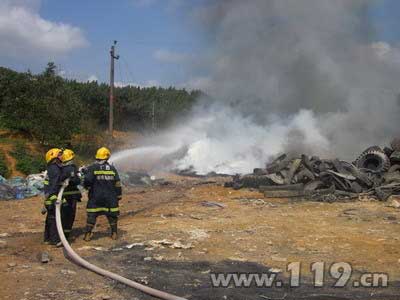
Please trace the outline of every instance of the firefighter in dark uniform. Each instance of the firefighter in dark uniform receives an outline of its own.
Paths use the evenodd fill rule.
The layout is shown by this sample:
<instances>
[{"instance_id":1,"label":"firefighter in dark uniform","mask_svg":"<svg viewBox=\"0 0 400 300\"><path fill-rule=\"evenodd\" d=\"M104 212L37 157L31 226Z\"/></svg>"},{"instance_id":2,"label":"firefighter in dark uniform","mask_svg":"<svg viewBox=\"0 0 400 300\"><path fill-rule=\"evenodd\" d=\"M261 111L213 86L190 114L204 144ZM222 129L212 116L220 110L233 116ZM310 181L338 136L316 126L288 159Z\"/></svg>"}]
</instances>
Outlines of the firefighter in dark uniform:
<instances>
[{"instance_id":1,"label":"firefighter in dark uniform","mask_svg":"<svg viewBox=\"0 0 400 300\"><path fill-rule=\"evenodd\" d=\"M44 203L45 207L47 213L45 223L44 238L44 242L47 244L57 245L60 241L59 236L57 231L55 213L55 203L57 199L57 196L61 186L62 177L61 160L62 154L62 150L57 148L53 148L48 151L45 156L46 161L47 165L47 176L44 183L44 187L45 199Z\"/></svg>"},{"instance_id":2,"label":"firefighter in dark uniform","mask_svg":"<svg viewBox=\"0 0 400 300\"><path fill-rule=\"evenodd\" d=\"M63 203L61 213L62 222L64 233L67 239L69 239L75 218L76 212L77 202L81 202L82 195L78 187L81 181L78 175L78 169L72 160L76 157L73 151L69 149L64 149L62 156L62 180L69 178L69 185L64 189L63 197L66 201Z\"/></svg>"},{"instance_id":3,"label":"firefighter in dark uniform","mask_svg":"<svg viewBox=\"0 0 400 300\"><path fill-rule=\"evenodd\" d=\"M92 231L96 223L96 220L99 215L105 215L107 218L111 228L111 238L116 240L118 236L117 233L118 227L117 225L119 213L119 201L122 197L120 180L119 175L114 166L109 164L108 161L111 155L110 151L107 148L103 147L96 152L96 161L94 164L87 168L84 174L84 187L88 189L89 193L88 194L89 197L87 205L87 219L86 232L84 238L85 241L90 241L92 237Z\"/></svg>"}]
</instances>

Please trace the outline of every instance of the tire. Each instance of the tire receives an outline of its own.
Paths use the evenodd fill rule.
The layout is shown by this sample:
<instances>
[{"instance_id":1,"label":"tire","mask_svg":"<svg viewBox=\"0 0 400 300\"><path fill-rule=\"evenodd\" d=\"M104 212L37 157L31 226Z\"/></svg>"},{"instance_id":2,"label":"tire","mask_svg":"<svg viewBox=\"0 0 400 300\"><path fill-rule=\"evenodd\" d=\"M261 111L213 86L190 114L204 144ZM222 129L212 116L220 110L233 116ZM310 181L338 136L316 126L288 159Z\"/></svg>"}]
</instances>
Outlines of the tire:
<instances>
[{"instance_id":1,"label":"tire","mask_svg":"<svg viewBox=\"0 0 400 300\"><path fill-rule=\"evenodd\" d=\"M394 165L389 169L388 173L392 173L400 171L400 165Z\"/></svg>"},{"instance_id":2,"label":"tire","mask_svg":"<svg viewBox=\"0 0 400 300\"><path fill-rule=\"evenodd\" d=\"M261 186L270 185L272 184L271 180L267 177L267 175L260 176L256 175L246 175L242 177L241 177L239 181L237 183L239 184L240 188L258 188Z\"/></svg>"},{"instance_id":3,"label":"tire","mask_svg":"<svg viewBox=\"0 0 400 300\"><path fill-rule=\"evenodd\" d=\"M315 176L308 168L304 167L303 168L303 169L295 175L295 180L298 182L309 183L307 182L313 181L315 180Z\"/></svg>"},{"instance_id":4,"label":"tire","mask_svg":"<svg viewBox=\"0 0 400 300\"><path fill-rule=\"evenodd\" d=\"M354 163L356 167L370 171L374 173L382 173L388 171L391 165L389 157L384 153L382 149L376 146L373 146L364 151L356 160Z\"/></svg>"},{"instance_id":5,"label":"tire","mask_svg":"<svg viewBox=\"0 0 400 300\"><path fill-rule=\"evenodd\" d=\"M396 138L392 140L391 144L391 148L395 151L400 151L400 138Z\"/></svg>"},{"instance_id":6,"label":"tire","mask_svg":"<svg viewBox=\"0 0 400 300\"><path fill-rule=\"evenodd\" d=\"M394 164L400 164L400 151L395 151L391 154L390 159L393 165Z\"/></svg>"},{"instance_id":7,"label":"tire","mask_svg":"<svg viewBox=\"0 0 400 300\"><path fill-rule=\"evenodd\" d=\"M311 182L310 182L306 184L304 189L307 191L314 191L320 188L325 187L325 185L322 181L318 180L316 180Z\"/></svg>"},{"instance_id":8,"label":"tire","mask_svg":"<svg viewBox=\"0 0 400 300\"><path fill-rule=\"evenodd\" d=\"M278 191L287 190L285 191L292 190L304 190L304 186L301 182L300 184L294 184L275 186L260 186L259 188L260 192L273 191Z\"/></svg>"},{"instance_id":9,"label":"tire","mask_svg":"<svg viewBox=\"0 0 400 300\"><path fill-rule=\"evenodd\" d=\"M291 160L290 159L286 154L284 154L280 156L272 162L266 166L266 171L270 174L276 173L282 170L288 166Z\"/></svg>"}]
</instances>

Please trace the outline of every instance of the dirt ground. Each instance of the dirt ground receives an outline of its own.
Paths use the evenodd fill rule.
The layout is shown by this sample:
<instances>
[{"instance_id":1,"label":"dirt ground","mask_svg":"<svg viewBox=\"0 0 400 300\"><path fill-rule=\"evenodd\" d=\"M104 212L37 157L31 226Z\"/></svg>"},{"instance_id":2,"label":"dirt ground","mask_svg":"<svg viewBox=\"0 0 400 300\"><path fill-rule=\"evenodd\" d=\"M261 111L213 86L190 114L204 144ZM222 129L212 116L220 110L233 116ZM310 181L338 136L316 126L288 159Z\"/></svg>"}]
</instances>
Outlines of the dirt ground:
<instances>
[{"instance_id":1,"label":"dirt ground","mask_svg":"<svg viewBox=\"0 0 400 300\"><path fill-rule=\"evenodd\" d=\"M194 179L168 175L169 185L125 189L121 204L120 231L121 235L119 241L112 241L108 236L108 226L104 217L99 220L94 239L88 243L81 240L85 219L85 200L79 205L72 246L80 255L95 264L138 281L192 299L400 299L400 251L399 247L400 211L384 203L370 200L345 203L323 203L283 199L268 199L258 192L245 189L237 191L223 187L223 178ZM42 199L37 197L19 201L0 201L0 299L154 299L138 292L92 273L73 264L64 257L62 249L42 244L43 217L40 213ZM335 262L347 262L353 266L353 275L357 276L363 272L383 272L389 274L390 288L312 288L310 264L314 262L324 262L328 265ZM211 288L210 273L219 272L227 273L250 272L263 273L273 268L287 278L286 265L291 262L301 262L304 286L298 289L282 288ZM51 255L51 261L45 265L40 262L39 257L45 250Z\"/></svg>"}]
</instances>

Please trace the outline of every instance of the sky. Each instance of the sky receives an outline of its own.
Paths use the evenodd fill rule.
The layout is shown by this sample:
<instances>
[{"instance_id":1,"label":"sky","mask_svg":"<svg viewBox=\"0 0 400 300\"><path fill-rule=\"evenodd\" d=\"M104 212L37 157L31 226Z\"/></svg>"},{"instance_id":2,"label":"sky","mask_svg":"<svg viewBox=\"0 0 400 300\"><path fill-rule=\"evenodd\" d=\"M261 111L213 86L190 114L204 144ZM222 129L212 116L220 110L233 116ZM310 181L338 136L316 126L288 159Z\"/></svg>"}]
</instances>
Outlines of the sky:
<instances>
[{"instance_id":1,"label":"sky","mask_svg":"<svg viewBox=\"0 0 400 300\"><path fill-rule=\"evenodd\" d=\"M213 48L213 41L209 32L204 31L195 14L212 0L84 0L0 0L0 65L20 71L30 70L35 73L42 71L48 61L54 61L58 67L59 74L65 77L81 81L94 80L107 83L109 76L109 50L113 41L118 40L117 53L121 57L116 63L115 77L117 85L131 84L145 86L172 86L192 88L205 88L209 81L208 69L201 66L201 58ZM400 0L375 0L370 12L377 33L375 41L396 45L400 42Z\"/></svg>"}]
</instances>

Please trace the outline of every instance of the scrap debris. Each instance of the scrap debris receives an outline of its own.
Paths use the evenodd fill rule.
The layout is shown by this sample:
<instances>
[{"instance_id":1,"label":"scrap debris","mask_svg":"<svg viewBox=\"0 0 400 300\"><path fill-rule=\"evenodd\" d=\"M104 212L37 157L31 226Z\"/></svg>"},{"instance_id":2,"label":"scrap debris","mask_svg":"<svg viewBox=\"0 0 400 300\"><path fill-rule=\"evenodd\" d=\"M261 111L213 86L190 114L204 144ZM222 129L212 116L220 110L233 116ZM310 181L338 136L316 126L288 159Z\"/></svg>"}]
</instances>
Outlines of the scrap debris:
<instances>
[{"instance_id":1,"label":"scrap debris","mask_svg":"<svg viewBox=\"0 0 400 300\"><path fill-rule=\"evenodd\" d=\"M202 204L200 205L207 207L217 207L222 209L226 207L227 206L221 203L208 201L204 201L200 203Z\"/></svg>"},{"instance_id":2,"label":"scrap debris","mask_svg":"<svg viewBox=\"0 0 400 300\"><path fill-rule=\"evenodd\" d=\"M44 183L46 176L46 171L38 174L31 174L25 178L17 176L9 179L6 179L0 175L0 200L20 200L44 194ZM156 177L144 172L139 172L131 171L124 173L120 173L120 176L123 186L128 187L140 187L172 184L162 178L156 178Z\"/></svg>"},{"instance_id":3,"label":"scrap debris","mask_svg":"<svg viewBox=\"0 0 400 300\"><path fill-rule=\"evenodd\" d=\"M18 176L10 178L8 180L1 176L0 177L0 200L11 200L15 199L19 200L32 197L39 195L43 193L44 185L45 173L40 173L38 174L32 174L24 178Z\"/></svg>"},{"instance_id":4,"label":"scrap debris","mask_svg":"<svg viewBox=\"0 0 400 300\"><path fill-rule=\"evenodd\" d=\"M50 256L48 252L42 252L40 256L40 259L41 263L45 264L46 263L50 262L51 259Z\"/></svg>"},{"instance_id":5,"label":"scrap debris","mask_svg":"<svg viewBox=\"0 0 400 300\"><path fill-rule=\"evenodd\" d=\"M128 172L120 174L121 181L123 185L124 186L128 186L132 187L143 186L165 185L167 185L171 183L165 180L161 178L157 178L154 176L152 176L145 172L131 171Z\"/></svg>"},{"instance_id":6,"label":"scrap debris","mask_svg":"<svg viewBox=\"0 0 400 300\"><path fill-rule=\"evenodd\" d=\"M322 159L316 156L310 157L304 154L299 157L292 157L287 154L282 154L263 169L254 169L253 174L241 176L235 175L232 181L225 184L226 187L231 187L235 189L248 188L258 188L267 198L283 198L302 197L318 201L331 202L343 199L357 199L364 196L375 197L385 202L391 195L400 195L400 139L394 139L389 147L381 148L377 146L370 147L360 154L358 158L352 163L337 159Z\"/></svg>"}]
</instances>

